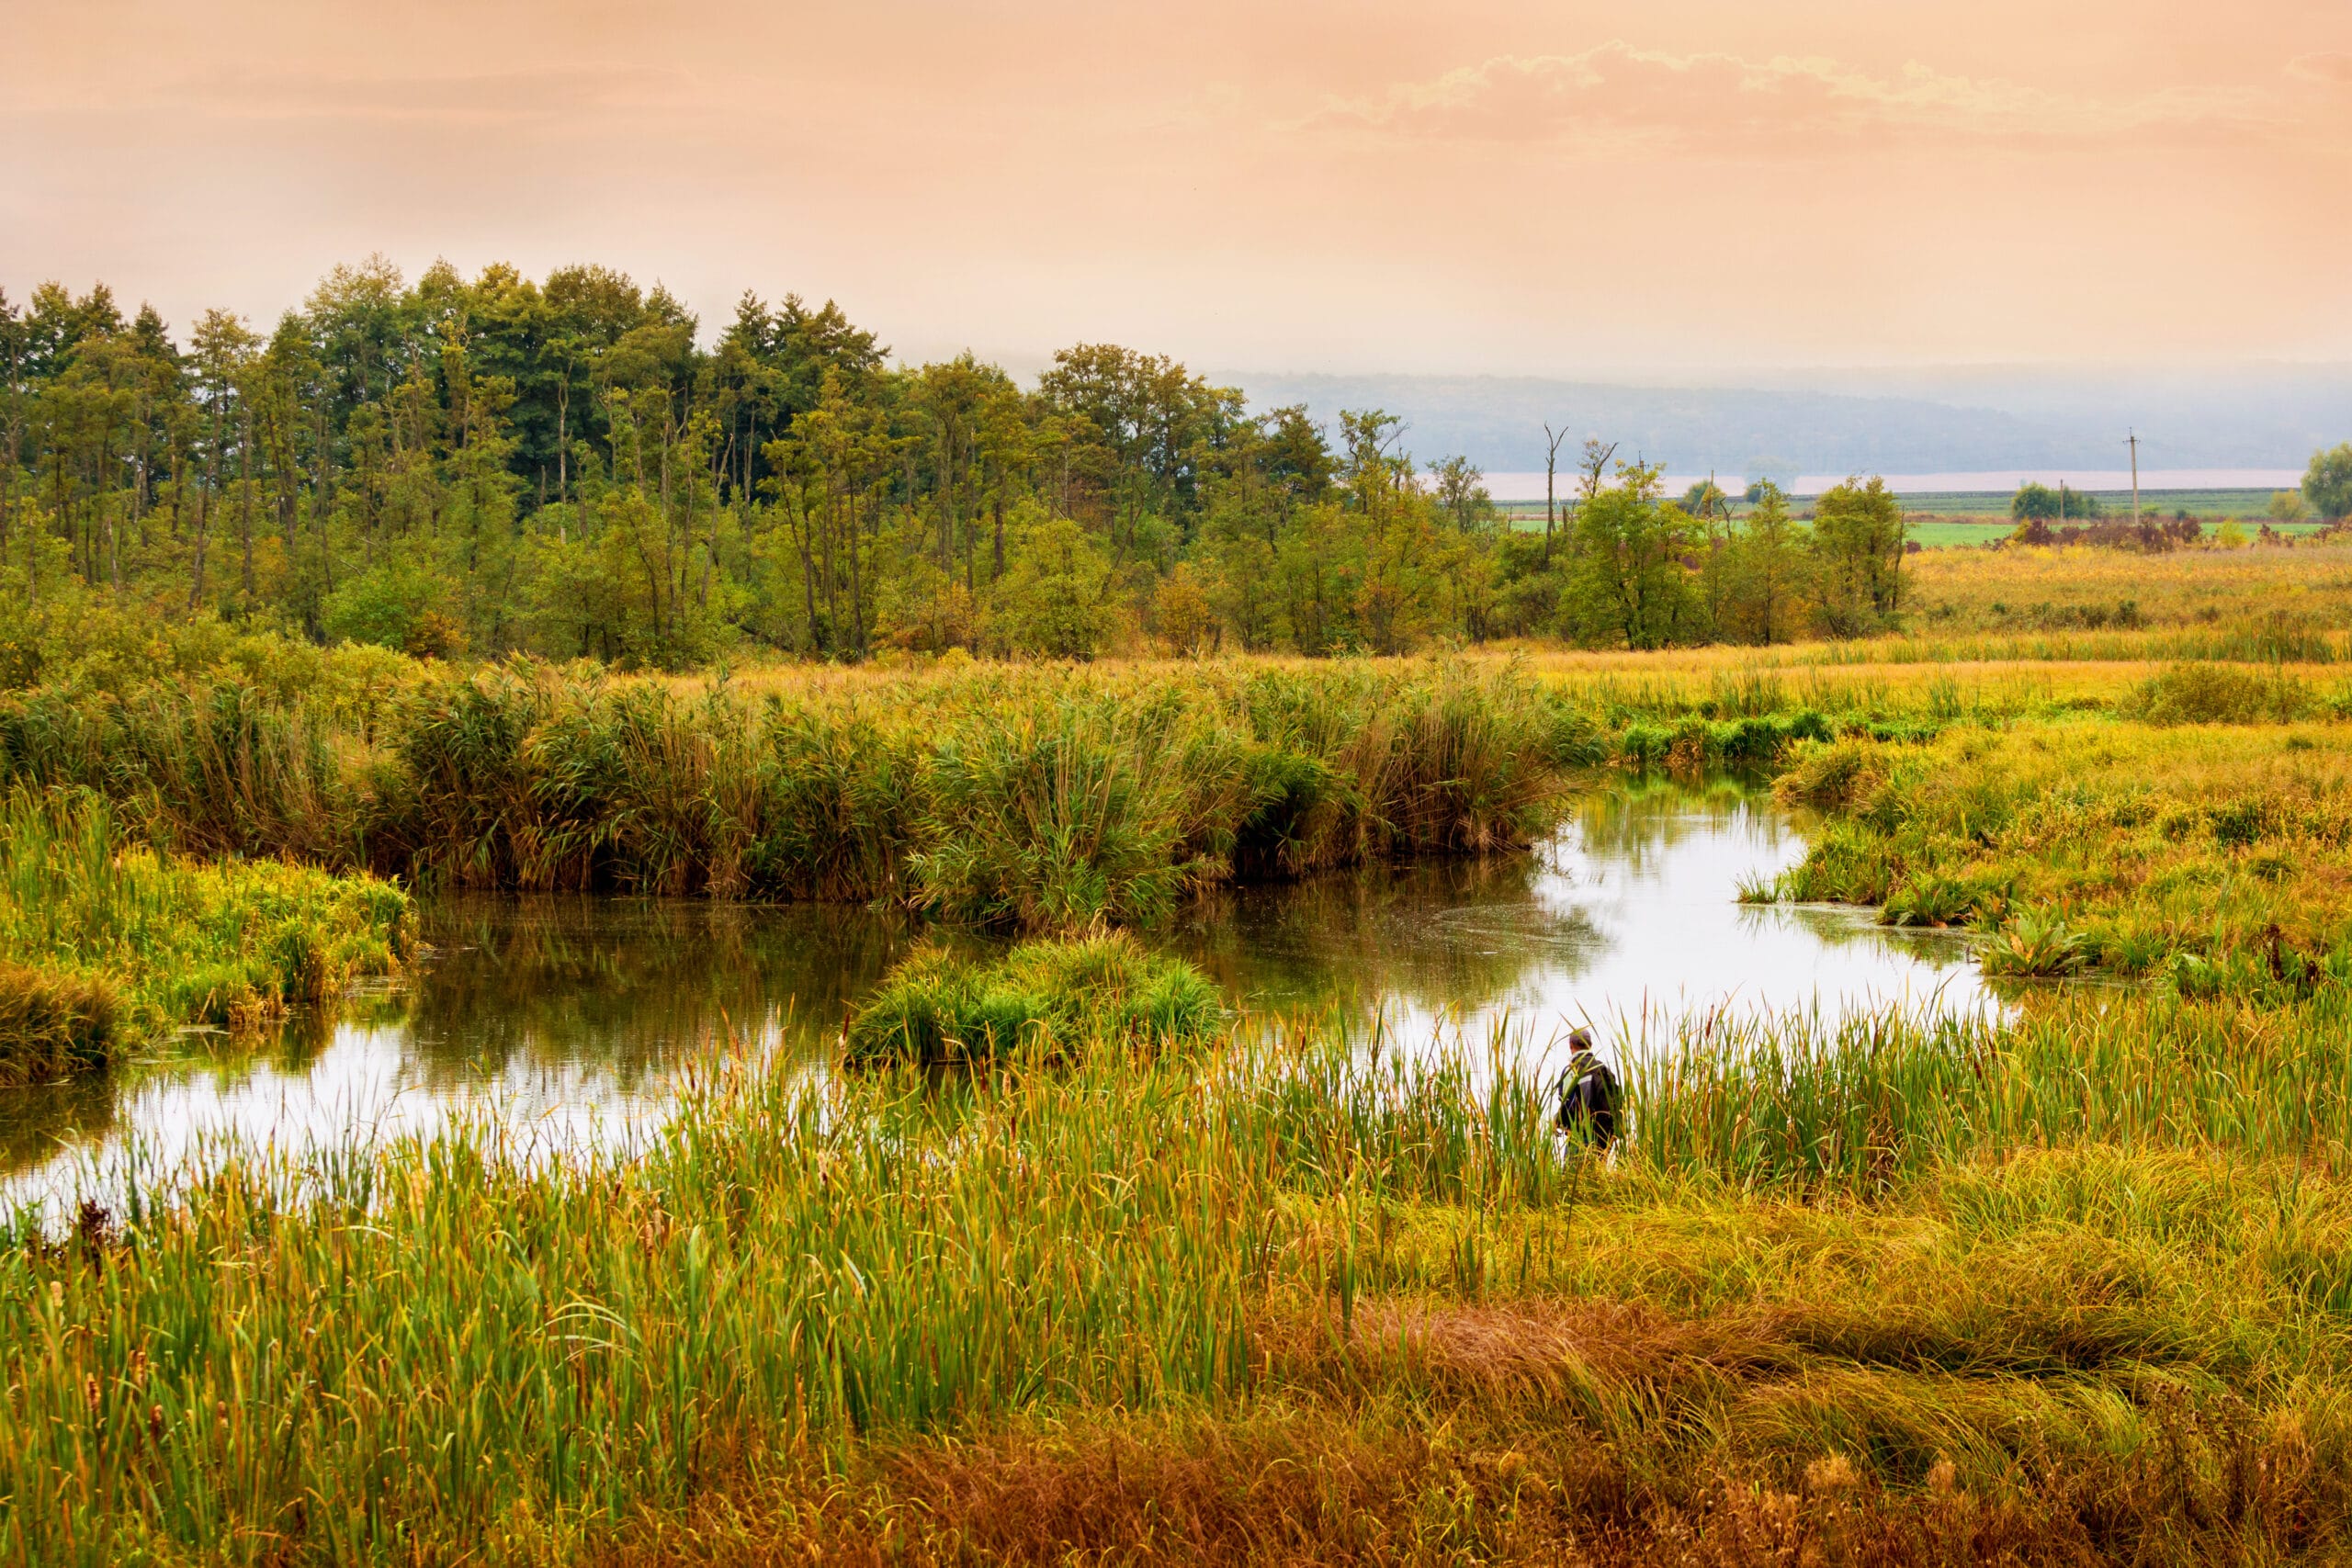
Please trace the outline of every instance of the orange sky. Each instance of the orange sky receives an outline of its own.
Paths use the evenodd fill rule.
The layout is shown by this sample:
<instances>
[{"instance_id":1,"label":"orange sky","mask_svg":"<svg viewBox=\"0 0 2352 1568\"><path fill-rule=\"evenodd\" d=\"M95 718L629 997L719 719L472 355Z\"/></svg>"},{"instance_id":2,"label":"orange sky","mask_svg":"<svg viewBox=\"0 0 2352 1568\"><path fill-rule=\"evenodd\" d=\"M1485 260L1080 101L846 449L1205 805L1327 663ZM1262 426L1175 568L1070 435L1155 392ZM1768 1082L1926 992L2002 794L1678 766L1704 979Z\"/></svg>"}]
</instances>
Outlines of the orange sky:
<instances>
[{"instance_id":1,"label":"orange sky","mask_svg":"<svg viewBox=\"0 0 2352 1568\"><path fill-rule=\"evenodd\" d=\"M181 323L216 303L267 319L334 263L380 249L405 266L600 260L669 285L715 321L742 287L833 297L906 355L973 349L1025 362L1076 339L1116 339L1218 367L1700 375L1715 367L1937 362L2352 358L2352 5L2344 0L1751 0L1147 5L1111 0L865 0L859 4L305 4L11 0L0 20L0 287L104 277Z\"/></svg>"}]
</instances>

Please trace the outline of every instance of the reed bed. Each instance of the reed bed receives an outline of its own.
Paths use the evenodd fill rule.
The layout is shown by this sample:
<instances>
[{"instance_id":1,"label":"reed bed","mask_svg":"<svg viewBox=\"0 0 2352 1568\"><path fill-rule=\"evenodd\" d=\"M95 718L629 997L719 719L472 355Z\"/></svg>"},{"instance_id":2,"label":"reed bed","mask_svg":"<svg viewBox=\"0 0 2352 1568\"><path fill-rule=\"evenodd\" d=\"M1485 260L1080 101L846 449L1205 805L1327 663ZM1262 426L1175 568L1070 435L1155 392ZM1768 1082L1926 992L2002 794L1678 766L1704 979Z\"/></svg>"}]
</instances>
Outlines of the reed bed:
<instances>
[{"instance_id":1,"label":"reed bed","mask_svg":"<svg viewBox=\"0 0 2352 1568\"><path fill-rule=\"evenodd\" d=\"M346 876L274 862L196 862L126 839L108 803L85 791L42 795L19 791L0 801L0 1083L17 1083L96 1070L127 1048L179 1025L238 1029L339 992L354 975L388 973L407 956L412 925L408 898L398 888L369 875Z\"/></svg>"},{"instance_id":2,"label":"reed bed","mask_svg":"<svg viewBox=\"0 0 2352 1568\"><path fill-rule=\"evenodd\" d=\"M944 1091L922 1077L873 1073L833 1081L739 1074L707 1085L639 1164L517 1161L491 1127L380 1150L299 1156L221 1151L182 1187L140 1193L120 1233L93 1222L62 1248L28 1236L0 1259L0 1325L15 1393L0 1417L0 1552L17 1561L111 1562L134 1547L236 1559L359 1560L411 1549L447 1551L534 1516L609 1521L770 1450L842 1449L863 1435L941 1427L1044 1404L1133 1406L1238 1391L1251 1380L1251 1313L1295 1272L1299 1227L1274 1198L1296 1182L1432 1197L1464 1189L1549 1192L1568 1178L1530 1099L1509 1139L1481 1138L1444 1084L1396 1079L1329 1099L1264 1055L1204 1077L1123 1055L1107 1043L1091 1067L1060 1074L1032 1066Z\"/></svg>"},{"instance_id":3,"label":"reed bed","mask_svg":"<svg viewBox=\"0 0 2352 1568\"><path fill-rule=\"evenodd\" d=\"M2135 994L2088 987L2032 997L2014 1023L1864 1016L1829 1028L1808 1019L1706 1018L1685 1024L1670 1050L1632 1059L1626 1081L1640 1125L1633 1152L1662 1177L1698 1174L1738 1187L1865 1192L1890 1190L1942 1168L2006 1160L2025 1153L2073 1146L2189 1150L2261 1161L2295 1162L2344 1174L2352 1153L2352 991L2330 985L2298 1001L2249 993L2187 999L2167 989Z\"/></svg>"},{"instance_id":4,"label":"reed bed","mask_svg":"<svg viewBox=\"0 0 2352 1568\"><path fill-rule=\"evenodd\" d=\"M156 838L202 852L275 853L458 886L622 890L734 897L888 900L1000 924L1046 929L1157 919L1182 895L1238 876L1291 875L1378 856L1477 852L1526 845L1557 818L1579 732L1532 682L1505 665L1396 664L1296 669L1244 665L1134 671L1001 668L811 682L791 691L622 680L523 664L421 678L364 733L300 702L272 702L250 685L149 686L130 698L45 689L0 704L0 768L17 782L97 789Z\"/></svg>"},{"instance_id":5,"label":"reed bed","mask_svg":"<svg viewBox=\"0 0 2352 1568\"><path fill-rule=\"evenodd\" d=\"M547 1561L847 1556L1054 1562L1092 1550L1245 1561L1286 1539L1311 1555L1539 1561L1583 1542L1600 1561L1764 1560L1846 1542L1850 1561L1920 1561L1900 1543L2008 1541L2015 1561L2187 1561L2325 1546L2352 1514L2352 1298L2345 1291L2345 1016L2316 1005L2244 1044L2253 1010L2083 1002L2001 1038L1882 1025L1867 1039L1784 1027L1729 1042L1696 1022L1664 1066L1630 1074L1632 1144L1610 1164L1552 1134L1544 1089L1506 1049L1408 1057L1325 1025L1267 1023L1206 1056L1103 1046L1067 1067L1019 1055L987 1076L714 1074L638 1161L540 1158L494 1122L358 1151L221 1149L62 1235L20 1224L0 1258L0 1560L50 1563Z\"/></svg>"}]
</instances>

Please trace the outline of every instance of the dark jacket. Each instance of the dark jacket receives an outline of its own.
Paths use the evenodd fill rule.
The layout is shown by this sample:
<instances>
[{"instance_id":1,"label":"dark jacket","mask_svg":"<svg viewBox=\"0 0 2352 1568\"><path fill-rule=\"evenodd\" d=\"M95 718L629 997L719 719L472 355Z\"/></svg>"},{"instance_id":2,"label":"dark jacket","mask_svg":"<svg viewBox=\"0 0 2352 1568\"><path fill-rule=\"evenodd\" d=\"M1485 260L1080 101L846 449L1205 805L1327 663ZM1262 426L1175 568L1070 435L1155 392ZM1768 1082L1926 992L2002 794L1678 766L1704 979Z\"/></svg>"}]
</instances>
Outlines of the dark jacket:
<instances>
[{"instance_id":1,"label":"dark jacket","mask_svg":"<svg viewBox=\"0 0 2352 1568\"><path fill-rule=\"evenodd\" d=\"M1622 1091L1611 1068L1589 1053L1577 1055L1560 1078L1557 1122L1562 1131L1581 1134L1601 1150L1610 1147L1618 1136Z\"/></svg>"}]
</instances>

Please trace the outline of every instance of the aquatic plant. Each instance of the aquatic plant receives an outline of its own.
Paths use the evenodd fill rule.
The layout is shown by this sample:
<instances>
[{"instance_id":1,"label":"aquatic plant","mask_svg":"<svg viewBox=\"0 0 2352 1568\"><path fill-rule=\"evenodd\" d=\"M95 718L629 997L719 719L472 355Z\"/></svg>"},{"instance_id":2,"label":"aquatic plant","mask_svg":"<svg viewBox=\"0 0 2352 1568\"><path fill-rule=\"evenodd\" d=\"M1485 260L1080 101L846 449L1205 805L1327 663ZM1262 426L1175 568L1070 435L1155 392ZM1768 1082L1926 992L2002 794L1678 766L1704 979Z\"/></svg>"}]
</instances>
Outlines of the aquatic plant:
<instances>
[{"instance_id":1,"label":"aquatic plant","mask_svg":"<svg viewBox=\"0 0 2352 1568\"><path fill-rule=\"evenodd\" d=\"M1123 932L1110 932L1072 939L1025 942L997 957L978 957L930 944L903 960L857 1008L843 1036L851 1061L898 1060L931 1063L981 1060L1019 1052L1052 1058L1074 1053L1195 1043L1213 1034L1227 1021L1222 998L1216 985L1182 959L1149 953Z\"/></svg>"},{"instance_id":2,"label":"aquatic plant","mask_svg":"<svg viewBox=\"0 0 2352 1568\"><path fill-rule=\"evenodd\" d=\"M2018 914L1999 929L1980 952L1980 961L1986 974L2038 978L2054 977L2074 974L2090 960L2084 936L2054 915L2039 915L2030 911Z\"/></svg>"},{"instance_id":3,"label":"aquatic plant","mask_svg":"<svg viewBox=\"0 0 2352 1568\"><path fill-rule=\"evenodd\" d=\"M1896 926L1946 927L1967 921L1985 901L1985 891L1964 878L1942 874L1933 874L1904 884L1887 896L1881 913L1884 923Z\"/></svg>"}]
</instances>

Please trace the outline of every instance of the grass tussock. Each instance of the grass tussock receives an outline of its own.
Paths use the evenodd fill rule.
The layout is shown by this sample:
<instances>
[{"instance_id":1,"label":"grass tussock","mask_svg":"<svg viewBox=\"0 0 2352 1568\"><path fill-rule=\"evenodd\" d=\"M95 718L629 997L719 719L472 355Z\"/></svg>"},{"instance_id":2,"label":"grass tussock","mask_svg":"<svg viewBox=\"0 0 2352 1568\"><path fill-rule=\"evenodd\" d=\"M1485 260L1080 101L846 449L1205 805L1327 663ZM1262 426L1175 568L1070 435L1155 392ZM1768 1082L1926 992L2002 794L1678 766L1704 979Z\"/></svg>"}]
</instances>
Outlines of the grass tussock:
<instances>
[{"instance_id":1,"label":"grass tussock","mask_svg":"<svg viewBox=\"0 0 2352 1568\"><path fill-rule=\"evenodd\" d=\"M1113 932L1069 940L1028 942L993 959L978 959L939 945L927 945L897 965L859 1009L845 1031L845 1050L851 1061L961 1062L1023 1052L1049 1058L1108 1047L1119 1050L1201 1042L1220 1029L1227 1016L1217 986L1182 959L1149 953L1125 933Z\"/></svg>"},{"instance_id":2,"label":"grass tussock","mask_svg":"<svg viewBox=\"0 0 2352 1568\"><path fill-rule=\"evenodd\" d=\"M184 1024L237 1029L338 992L355 974L386 973L405 957L412 924L406 895L382 881L266 861L200 863L154 849L127 833L106 801L84 793L40 796L20 792L0 802L0 945L11 957L0 969L0 1081L23 1082L94 1069L131 1043Z\"/></svg>"},{"instance_id":3,"label":"grass tussock","mask_svg":"<svg viewBox=\"0 0 2352 1568\"><path fill-rule=\"evenodd\" d=\"M40 1082L99 1069L112 1058L121 1002L113 985L100 976L0 961L0 1061L6 1061L4 1081L13 1083Z\"/></svg>"}]
</instances>

